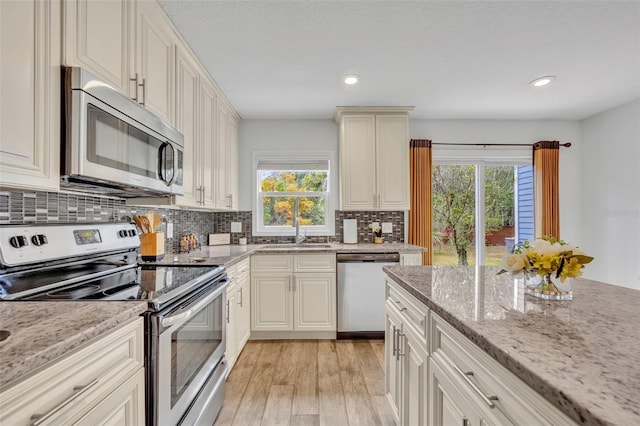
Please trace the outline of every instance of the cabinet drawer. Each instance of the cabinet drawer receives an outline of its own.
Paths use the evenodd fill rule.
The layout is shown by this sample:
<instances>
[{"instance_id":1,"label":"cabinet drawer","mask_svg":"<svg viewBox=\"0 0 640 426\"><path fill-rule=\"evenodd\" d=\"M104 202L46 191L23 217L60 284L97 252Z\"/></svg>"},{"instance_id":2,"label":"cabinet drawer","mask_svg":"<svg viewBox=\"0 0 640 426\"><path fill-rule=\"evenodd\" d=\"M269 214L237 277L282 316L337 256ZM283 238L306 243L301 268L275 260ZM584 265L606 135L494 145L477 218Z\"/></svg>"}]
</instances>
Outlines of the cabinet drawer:
<instances>
[{"instance_id":1,"label":"cabinet drawer","mask_svg":"<svg viewBox=\"0 0 640 426\"><path fill-rule=\"evenodd\" d=\"M43 424L71 424L102 400L109 393L113 392L123 382L143 367L143 341L144 331L142 317L119 328L76 350L38 371L34 374L0 391L0 424L31 424L33 415L47 415L46 420L42 417Z\"/></svg>"},{"instance_id":2,"label":"cabinet drawer","mask_svg":"<svg viewBox=\"0 0 640 426\"><path fill-rule=\"evenodd\" d=\"M238 272L237 268L237 264L225 268L228 277L230 282L230 287L231 287L237 282Z\"/></svg>"},{"instance_id":3,"label":"cabinet drawer","mask_svg":"<svg viewBox=\"0 0 640 426\"><path fill-rule=\"evenodd\" d=\"M429 316L428 315L429 311L427 307L412 296L391 279L387 278L386 293L387 300L391 302L400 312L403 318L404 322L411 326L414 330L416 335L422 340L423 344L427 345Z\"/></svg>"},{"instance_id":4,"label":"cabinet drawer","mask_svg":"<svg viewBox=\"0 0 640 426\"><path fill-rule=\"evenodd\" d=\"M297 255L294 256L294 272L335 272L336 268L336 256L333 254L319 254Z\"/></svg>"},{"instance_id":5,"label":"cabinet drawer","mask_svg":"<svg viewBox=\"0 0 640 426\"><path fill-rule=\"evenodd\" d=\"M249 258L246 258L239 262L235 265L238 277L241 277L250 273L250 262Z\"/></svg>"},{"instance_id":6,"label":"cabinet drawer","mask_svg":"<svg viewBox=\"0 0 640 426\"><path fill-rule=\"evenodd\" d=\"M293 256L289 255L281 255L255 255L251 257L251 272L293 272Z\"/></svg>"},{"instance_id":7,"label":"cabinet drawer","mask_svg":"<svg viewBox=\"0 0 640 426\"><path fill-rule=\"evenodd\" d=\"M461 382L466 384L469 396L489 413L497 410L515 424L562 425L571 425L575 424L572 420L477 346L436 314L431 312L432 344L432 355L452 367L453 374L457 375ZM493 403L496 407L491 408L488 401Z\"/></svg>"}]
</instances>

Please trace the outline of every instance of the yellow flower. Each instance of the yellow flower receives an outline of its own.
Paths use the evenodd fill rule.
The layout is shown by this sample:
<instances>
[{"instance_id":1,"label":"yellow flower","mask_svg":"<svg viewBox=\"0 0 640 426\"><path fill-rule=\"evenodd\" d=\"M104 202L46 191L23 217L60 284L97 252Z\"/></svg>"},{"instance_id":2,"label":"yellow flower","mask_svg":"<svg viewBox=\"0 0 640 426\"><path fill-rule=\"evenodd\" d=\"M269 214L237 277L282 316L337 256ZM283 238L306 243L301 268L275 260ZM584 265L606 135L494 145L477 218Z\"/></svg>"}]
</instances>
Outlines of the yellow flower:
<instances>
[{"instance_id":1,"label":"yellow flower","mask_svg":"<svg viewBox=\"0 0 640 426\"><path fill-rule=\"evenodd\" d=\"M566 278L574 277L578 277L582 275L582 270L584 266L579 262L577 258L573 257L565 261L563 268L560 274L560 279L563 283Z\"/></svg>"}]
</instances>

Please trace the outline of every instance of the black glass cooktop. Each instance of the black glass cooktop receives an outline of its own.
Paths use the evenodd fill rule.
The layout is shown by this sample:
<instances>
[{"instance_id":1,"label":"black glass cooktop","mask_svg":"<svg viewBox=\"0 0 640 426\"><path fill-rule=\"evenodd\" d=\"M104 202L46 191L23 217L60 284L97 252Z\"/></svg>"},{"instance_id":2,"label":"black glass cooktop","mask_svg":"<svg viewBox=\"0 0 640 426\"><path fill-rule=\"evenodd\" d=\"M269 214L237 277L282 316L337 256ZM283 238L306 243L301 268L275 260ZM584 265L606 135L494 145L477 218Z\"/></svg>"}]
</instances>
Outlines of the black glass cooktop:
<instances>
[{"instance_id":1,"label":"black glass cooktop","mask_svg":"<svg viewBox=\"0 0 640 426\"><path fill-rule=\"evenodd\" d=\"M18 275L0 277L0 298L7 300L48 301L65 300L147 300L158 309L163 302L179 297L184 293L191 292L199 287L218 280L225 276L224 267L208 266L199 267L185 266L135 266L88 280L78 280L84 275L76 267L64 273L65 268L49 274L22 276ZM85 273L88 270L101 272L101 265L85 265ZM66 284L69 280L74 282Z\"/></svg>"}]
</instances>

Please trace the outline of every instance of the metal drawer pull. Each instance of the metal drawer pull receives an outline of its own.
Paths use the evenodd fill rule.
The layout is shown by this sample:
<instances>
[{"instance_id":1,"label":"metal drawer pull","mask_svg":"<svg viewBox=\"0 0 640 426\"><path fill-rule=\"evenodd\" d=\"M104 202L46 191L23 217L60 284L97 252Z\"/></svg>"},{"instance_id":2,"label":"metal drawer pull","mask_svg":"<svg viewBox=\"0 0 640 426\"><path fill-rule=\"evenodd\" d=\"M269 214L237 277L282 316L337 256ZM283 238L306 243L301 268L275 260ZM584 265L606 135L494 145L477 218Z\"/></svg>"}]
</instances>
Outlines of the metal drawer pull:
<instances>
[{"instance_id":1,"label":"metal drawer pull","mask_svg":"<svg viewBox=\"0 0 640 426\"><path fill-rule=\"evenodd\" d=\"M240 292L239 303L238 303L242 308L243 304L243 289L242 287L239 290Z\"/></svg>"},{"instance_id":2,"label":"metal drawer pull","mask_svg":"<svg viewBox=\"0 0 640 426\"><path fill-rule=\"evenodd\" d=\"M493 401L497 401L499 398L496 396L486 396L478 386L471 380L469 376L473 376L474 375L473 371L465 372L460 369L457 365L453 365L454 369L458 372L471 387L483 400L488 406L492 409L496 407Z\"/></svg>"},{"instance_id":3,"label":"metal drawer pull","mask_svg":"<svg viewBox=\"0 0 640 426\"><path fill-rule=\"evenodd\" d=\"M186 312L165 318L162 319L161 323L163 327L169 327L173 325L175 323L183 319L189 318L192 314L192 310L190 309L186 311Z\"/></svg>"},{"instance_id":4,"label":"metal drawer pull","mask_svg":"<svg viewBox=\"0 0 640 426\"><path fill-rule=\"evenodd\" d=\"M146 80L144 77L142 80L142 84L137 85L140 87L142 87L142 100L143 101L139 102L142 106L145 106L146 100Z\"/></svg>"},{"instance_id":5,"label":"metal drawer pull","mask_svg":"<svg viewBox=\"0 0 640 426\"><path fill-rule=\"evenodd\" d=\"M396 303L400 308L400 312L402 312L406 310L407 310L407 308L402 306L401 302L399 301L394 301L394 303Z\"/></svg>"},{"instance_id":6,"label":"metal drawer pull","mask_svg":"<svg viewBox=\"0 0 640 426\"><path fill-rule=\"evenodd\" d=\"M74 392L72 395L52 409L44 414L33 414L30 418L31 422L31 426L37 426L42 424L50 419L54 415L84 394L97 384L99 382L98 378L92 379L92 381L85 385L74 386L73 390Z\"/></svg>"}]
</instances>

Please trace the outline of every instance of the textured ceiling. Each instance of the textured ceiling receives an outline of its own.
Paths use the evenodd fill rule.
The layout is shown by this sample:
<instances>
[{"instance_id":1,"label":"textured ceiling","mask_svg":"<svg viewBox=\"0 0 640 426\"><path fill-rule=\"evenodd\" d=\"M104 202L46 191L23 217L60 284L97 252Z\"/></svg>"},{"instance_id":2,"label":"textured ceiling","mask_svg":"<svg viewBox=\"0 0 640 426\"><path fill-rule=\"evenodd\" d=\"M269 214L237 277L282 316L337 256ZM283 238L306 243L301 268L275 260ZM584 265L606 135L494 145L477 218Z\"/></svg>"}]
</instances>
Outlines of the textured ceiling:
<instances>
[{"instance_id":1,"label":"textured ceiling","mask_svg":"<svg viewBox=\"0 0 640 426\"><path fill-rule=\"evenodd\" d=\"M161 5L243 118L332 118L337 105L382 105L415 106L412 118L503 119L581 119L640 97L640 1L244 1L160 0ZM558 76L552 85L534 90L527 82L548 73ZM345 87L340 77L348 73L360 74L361 82L355 87Z\"/></svg>"}]
</instances>

